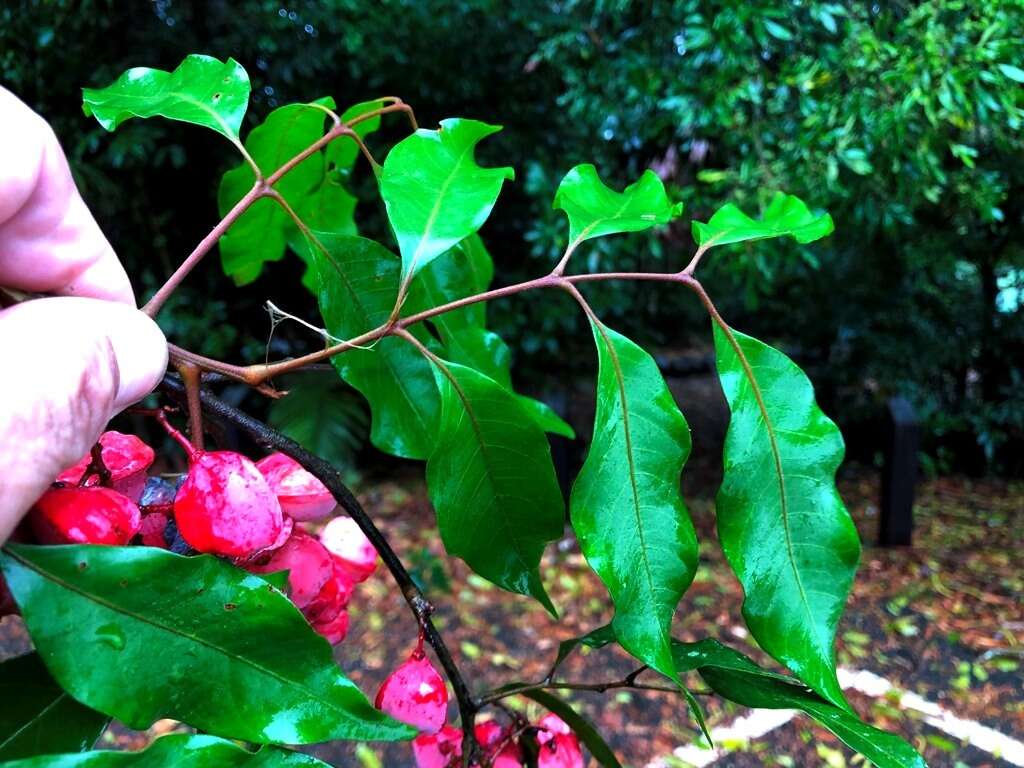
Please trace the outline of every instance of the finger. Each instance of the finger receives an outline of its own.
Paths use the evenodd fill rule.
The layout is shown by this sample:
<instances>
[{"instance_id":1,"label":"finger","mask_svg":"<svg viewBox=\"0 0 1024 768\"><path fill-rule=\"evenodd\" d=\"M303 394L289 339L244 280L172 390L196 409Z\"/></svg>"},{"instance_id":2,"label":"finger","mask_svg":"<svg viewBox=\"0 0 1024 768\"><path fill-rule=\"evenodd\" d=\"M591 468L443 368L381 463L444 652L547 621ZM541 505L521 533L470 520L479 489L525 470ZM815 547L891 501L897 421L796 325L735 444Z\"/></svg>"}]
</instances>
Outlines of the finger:
<instances>
[{"instance_id":1,"label":"finger","mask_svg":"<svg viewBox=\"0 0 1024 768\"><path fill-rule=\"evenodd\" d=\"M0 285L27 291L107 299L135 305L135 298L125 271L76 188L63 152L55 135L47 123L10 92L0 86Z\"/></svg>"},{"instance_id":2,"label":"finger","mask_svg":"<svg viewBox=\"0 0 1024 768\"><path fill-rule=\"evenodd\" d=\"M59 473L84 456L114 414L145 396L158 382L166 367L167 353L163 334L149 318L133 308L107 301L73 298L49 298L23 303L0 312L0 540L4 541L22 516Z\"/></svg>"}]
</instances>

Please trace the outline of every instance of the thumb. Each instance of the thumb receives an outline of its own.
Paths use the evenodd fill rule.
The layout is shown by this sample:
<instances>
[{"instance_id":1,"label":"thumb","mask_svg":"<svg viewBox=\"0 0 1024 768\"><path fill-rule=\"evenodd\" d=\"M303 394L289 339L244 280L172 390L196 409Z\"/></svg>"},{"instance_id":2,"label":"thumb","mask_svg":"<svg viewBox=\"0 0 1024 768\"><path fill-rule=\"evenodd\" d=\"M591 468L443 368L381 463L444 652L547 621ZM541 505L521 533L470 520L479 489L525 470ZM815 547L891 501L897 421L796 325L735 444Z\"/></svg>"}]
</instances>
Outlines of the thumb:
<instances>
[{"instance_id":1,"label":"thumb","mask_svg":"<svg viewBox=\"0 0 1024 768\"><path fill-rule=\"evenodd\" d=\"M45 298L24 303L0 311L0 542L4 541L27 510L60 472L86 455L111 417L155 388L166 367L167 351L163 334L152 320L130 306L100 300L80 298Z\"/></svg>"}]
</instances>

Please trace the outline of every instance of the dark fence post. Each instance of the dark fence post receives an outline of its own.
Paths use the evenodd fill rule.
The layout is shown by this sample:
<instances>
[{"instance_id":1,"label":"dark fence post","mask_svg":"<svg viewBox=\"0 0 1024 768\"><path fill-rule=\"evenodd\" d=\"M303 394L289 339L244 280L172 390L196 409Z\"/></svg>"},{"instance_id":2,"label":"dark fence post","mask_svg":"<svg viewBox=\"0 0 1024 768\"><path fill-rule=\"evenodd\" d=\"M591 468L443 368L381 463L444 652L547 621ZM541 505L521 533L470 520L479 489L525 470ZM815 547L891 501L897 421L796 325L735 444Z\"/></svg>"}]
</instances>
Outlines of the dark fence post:
<instances>
[{"instance_id":1,"label":"dark fence post","mask_svg":"<svg viewBox=\"0 0 1024 768\"><path fill-rule=\"evenodd\" d=\"M902 397L895 397L888 401L885 454L881 482L880 520L878 542L880 546L907 546L912 543L913 523L913 508L918 465L919 425L915 411L909 401Z\"/></svg>"}]
</instances>

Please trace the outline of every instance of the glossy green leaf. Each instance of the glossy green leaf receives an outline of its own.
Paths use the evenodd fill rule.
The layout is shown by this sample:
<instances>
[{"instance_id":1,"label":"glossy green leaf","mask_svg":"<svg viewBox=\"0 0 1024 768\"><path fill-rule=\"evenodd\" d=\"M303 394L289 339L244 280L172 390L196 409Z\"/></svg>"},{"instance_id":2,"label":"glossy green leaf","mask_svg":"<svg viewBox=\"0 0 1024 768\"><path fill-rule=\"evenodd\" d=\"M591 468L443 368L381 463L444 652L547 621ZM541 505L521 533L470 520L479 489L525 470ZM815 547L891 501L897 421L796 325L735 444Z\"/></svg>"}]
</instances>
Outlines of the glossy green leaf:
<instances>
[{"instance_id":1,"label":"glossy green leaf","mask_svg":"<svg viewBox=\"0 0 1024 768\"><path fill-rule=\"evenodd\" d=\"M301 199L296 210L298 216L311 229L317 231L328 231L342 235L357 235L358 231L355 220L355 210L358 201L343 185L336 175L325 175L319 186ZM316 265L311 259L304 235L295 227L290 226L286 228L289 247L305 261L307 267L303 275L302 284L314 295L318 293L319 281Z\"/></svg>"},{"instance_id":2,"label":"glossy green leaf","mask_svg":"<svg viewBox=\"0 0 1024 768\"><path fill-rule=\"evenodd\" d=\"M311 756L272 746L265 746L255 752L250 752L231 742L207 735L172 734L156 739L147 749L137 752L99 751L34 758L4 764L5 768L327 768L327 764Z\"/></svg>"},{"instance_id":3,"label":"glossy green leaf","mask_svg":"<svg viewBox=\"0 0 1024 768\"><path fill-rule=\"evenodd\" d=\"M54 678L78 700L139 730L168 717L221 736L259 743L314 743L334 739L391 740L410 738L416 732L377 711L335 665L329 644L312 630L292 603L264 580L210 556L182 557L157 548L92 546L33 546L8 544L0 557L4 576L21 609L34 644Z\"/></svg>"},{"instance_id":4,"label":"glossy green leaf","mask_svg":"<svg viewBox=\"0 0 1024 768\"><path fill-rule=\"evenodd\" d=\"M617 641L611 624L600 627L584 635L560 641L554 666L558 666L578 647L582 645L592 649L602 648Z\"/></svg>"},{"instance_id":5,"label":"glossy green leaf","mask_svg":"<svg viewBox=\"0 0 1024 768\"><path fill-rule=\"evenodd\" d=\"M134 117L146 118L158 116L208 127L237 142L241 122L247 109L250 90L249 78L243 67L231 58L224 62L209 56L193 54L186 57L173 72L143 67L129 69L110 85L101 89L83 89L83 108L86 115L93 115L106 130L113 131L124 121Z\"/></svg>"},{"instance_id":6,"label":"glossy green leaf","mask_svg":"<svg viewBox=\"0 0 1024 768\"><path fill-rule=\"evenodd\" d=\"M398 337L387 337L364 349L352 349L332 359L343 380L366 397L371 410L371 442L381 450L403 458L426 459L434 447L440 410L440 398L431 365L412 347ZM341 234L317 231L316 236L327 251L326 255L314 246L308 247L309 258L316 263L319 277L319 305L327 330L337 339L348 340L377 327L388 319L396 301L399 284L399 262L393 253L372 240Z\"/></svg>"},{"instance_id":7,"label":"glossy green leaf","mask_svg":"<svg viewBox=\"0 0 1024 768\"><path fill-rule=\"evenodd\" d=\"M553 208L565 211L569 220L570 231L569 235L570 249L586 240L610 234L641 231L668 223L682 212L683 204L671 202L660 179L652 170L646 170L639 179L620 193L609 188L600 179L594 166L589 164L575 166L562 180L554 198Z\"/></svg>"},{"instance_id":8,"label":"glossy green leaf","mask_svg":"<svg viewBox=\"0 0 1024 768\"><path fill-rule=\"evenodd\" d=\"M350 138L343 136L329 143L325 151L327 161L332 172L337 174L342 180L348 178L359 154L358 144ZM341 115L342 122L347 122L359 116L380 108L384 105L380 99L356 104L345 110ZM368 135L378 130L381 124L381 118L379 115L357 123L352 129L361 140L365 140Z\"/></svg>"},{"instance_id":9,"label":"glossy green leaf","mask_svg":"<svg viewBox=\"0 0 1024 768\"><path fill-rule=\"evenodd\" d=\"M563 720L587 748L593 758L597 763L605 768L621 768L621 764L610 747L592 722L579 713L569 704L561 698L547 691L541 690L530 690L522 693L523 696L536 702Z\"/></svg>"},{"instance_id":10,"label":"glossy green leaf","mask_svg":"<svg viewBox=\"0 0 1024 768\"><path fill-rule=\"evenodd\" d=\"M826 213L813 213L798 197L777 192L759 221L749 217L733 204L726 204L715 213L706 224L695 220L692 224L693 237L699 246L711 244L716 246L733 243L785 236L790 236L800 243L808 243L829 235L835 229L831 217Z\"/></svg>"},{"instance_id":11,"label":"glossy green leaf","mask_svg":"<svg viewBox=\"0 0 1024 768\"><path fill-rule=\"evenodd\" d=\"M903 739L863 723L854 714L827 701L794 680L762 669L744 655L709 638L695 643L673 642L673 651L679 673L696 670L710 687L721 696L747 707L774 709L796 709L802 711L830 730L851 748L860 753L881 768L926 768L922 757Z\"/></svg>"},{"instance_id":12,"label":"glossy green leaf","mask_svg":"<svg viewBox=\"0 0 1024 768\"><path fill-rule=\"evenodd\" d=\"M90 750L109 722L109 718L77 702L55 682L37 654L31 653L0 663L0 763L42 754Z\"/></svg>"},{"instance_id":13,"label":"glossy green leaf","mask_svg":"<svg viewBox=\"0 0 1024 768\"><path fill-rule=\"evenodd\" d=\"M436 259L423 270L412 286L402 315L406 316L488 290L493 274L493 262L477 235L470 235L441 259ZM509 390L513 390L511 375L511 351L499 335L486 329L486 301L434 316L430 322L436 328L442 342L441 355L446 359L472 368L490 377ZM573 439L575 434L572 428L544 402L517 393L517 398L543 430Z\"/></svg>"},{"instance_id":14,"label":"glossy green leaf","mask_svg":"<svg viewBox=\"0 0 1024 768\"><path fill-rule=\"evenodd\" d=\"M697 538L680 492L680 476L691 447L689 429L652 357L627 338L602 325L591 324L598 351L597 409L592 444L570 496L570 517L584 556L609 590L616 610L612 625L619 643L636 658L670 677L674 677L670 630L676 606L695 575L697 560Z\"/></svg>"},{"instance_id":15,"label":"glossy green leaf","mask_svg":"<svg viewBox=\"0 0 1024 768\"><path fill-rule=\"evenodd\" d=\"M402 259L402 279L409 279L433 260L479 229L487 218L500 192L503 180L515 178L513 168L483 168L474 161L474 148L480 140L499 131L500 127L473 120L454 118L441 121L439 129L435 131L422 129L402 141L391 150L384 163L380 186L390 222L397 238Z\"/></svg>"},{"instance_id":16,"label":"glossy green leaf","mask_svg":"<svg viewBox=\"0 0 1024 768\"><path fill-rule=\"evenodd\" d=\"M555 474L547 438L512 393L488 377L466 366L445 362L446 372L435 370L442 401L436 448L429 457L426 468L428 491L438 517L440 533L449 554L462 558L475 572L505 589L537 598L553 615L555 611L540 580L539 563L545 546L563 535L564 505Z\"/></svg>"},{"instance_id":17,"label":"glossy green leaf","mask_svg":"<svg viewBox=\"0 0 1024 768\"><path fill-rule=\"evenodd\" d=\"M279 260L284 256L289 239L296 238L296 227L284 209L274 199L264 198L257 201L234 222L219 242L222 268L239 286L257 279L266 262ZM252 130L246 138L245 147L264 175L268 176L323 135L326 115L322 109L306 104L290 104L274 110L261 125ZM347 224L351 227L354 202L345 205L346 198L352 198L338 185L325 188L324 159L322 153L314 153L274 184L276 190L294 210L313 215L317 220L306 225L334 231ZM218 191L218 207L223 218L253 186L256 177L249 164L244 162L223 174ZM325 190L339 189L345 195L340 206L333 197L325 196ZM329 108L335 107L332 99L324 98L315 102Z\"/></svg>"},{"instance_id":18,"label":"glossy green leaf","mask_svg":"<svg viewBox=\"0 0 1024 768\"><path fill-rule=\"evenodd\" d=\"M833 644L836 630L854 575L861 550L856 529L835 488L834 475L845 451L839 430L816 405L812 386L802 371L782 353L746 335L733 332L749 368L717 325L714 329L718 371L731 414L724 450L724 477L716 501L718 530L723 551L745 590L743 615L758 644L822 696L839 706L848 708L836 678Z\"/></svg>"}]
</instances>

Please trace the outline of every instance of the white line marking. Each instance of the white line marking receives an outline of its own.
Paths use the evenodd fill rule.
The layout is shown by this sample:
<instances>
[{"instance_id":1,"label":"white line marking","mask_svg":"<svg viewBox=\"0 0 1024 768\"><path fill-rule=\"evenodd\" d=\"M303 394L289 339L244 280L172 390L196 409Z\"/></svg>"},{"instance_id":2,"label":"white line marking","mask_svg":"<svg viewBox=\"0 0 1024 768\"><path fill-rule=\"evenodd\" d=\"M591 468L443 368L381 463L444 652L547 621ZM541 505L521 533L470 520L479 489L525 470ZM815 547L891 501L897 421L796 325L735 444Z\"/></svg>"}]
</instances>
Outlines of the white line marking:
<instances>
[{"instance_id":1,"label":"white line marking","mask_svg":"<svg viewBox=\"0 0 1024 768\"><path fill-rule=\"evenodd\" d=\"M924 713L924 723L1016 766L1024 766L1024 743L979 723L961 718L916 694L897 688L884 678L869 671L839 668L838 675L842 688L856 690L870 697L877 698L894 692L899 695L899 705L903 708ZM747 715L736 718L731 725L716 727L710 732L717 746L713 751L694 744L678 747L672 753L674 757L698 768L711 765L730 752L740 749L751 740L759 738L791 721L799 713L792 710L777 710L755 709ZM659 758L649 763L646 768L666 768L665 758Z\"/></svg>"}]
</instances>

